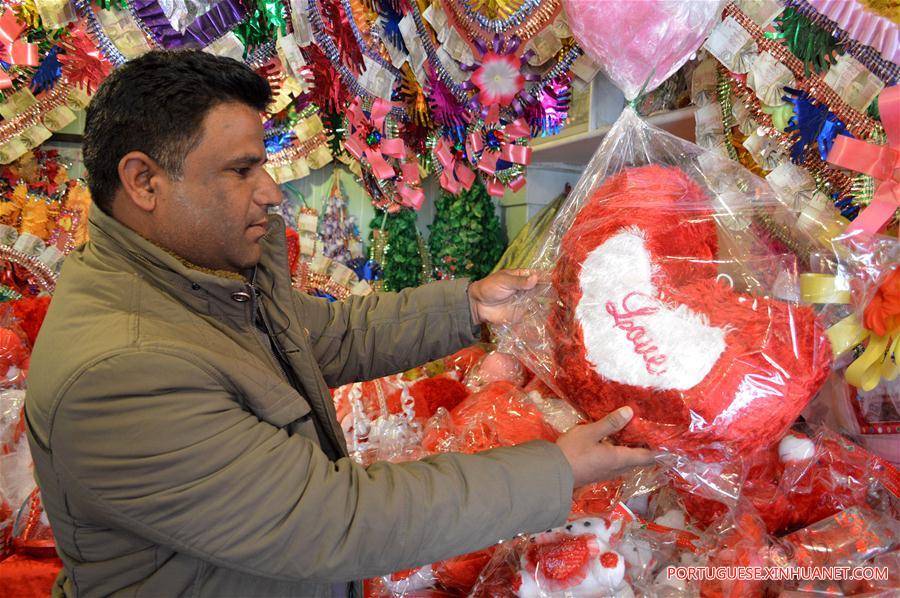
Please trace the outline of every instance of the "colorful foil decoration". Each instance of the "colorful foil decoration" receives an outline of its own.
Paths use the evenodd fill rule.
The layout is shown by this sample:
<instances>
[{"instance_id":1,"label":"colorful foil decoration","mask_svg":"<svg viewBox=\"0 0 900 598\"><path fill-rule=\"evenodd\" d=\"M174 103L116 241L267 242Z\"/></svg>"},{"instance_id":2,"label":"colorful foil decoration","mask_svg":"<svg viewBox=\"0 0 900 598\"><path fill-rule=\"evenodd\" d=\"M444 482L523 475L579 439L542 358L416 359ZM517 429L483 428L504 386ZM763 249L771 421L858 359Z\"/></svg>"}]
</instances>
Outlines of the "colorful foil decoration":
<instances>
[{"instance_id":1,"label":"colorful foil decoration","mask_svg":"<svg viewBox=\"0 0 900 598\"><path fill-rule=\"evenodd\" d=\"M440 136L435 146L434 153L441 170L439 181L442 188L455 195L462 189L470 190L475 180L475 175L467 165L467 161L465 144L461 142L454 142L443 136Z\"/></svg>"},{"instance_id":2,"label":"colorful foil decoration","mask_svg":"<svg viewBox=\"0 0 900 598\"><path fill-rule=\"evenodd\" d=\"M26 28L25 24L19 22L13 11L7 9L0 18L0 60L11 65L26 66L38 66L38 45L19 39L20 34ZM12 88L13 82L6 72L0 71L0 90Z\"/></svg>"},{"instance_id":3,"label":"colorful foil decoration","mask_svg":"<svg viewBox=\"0 0 900 598\"><path fill-rule=\"evenodd\" d=\"M829 163L870 175L878 181L872 201L859 215L848 229L848 232L861 231L869 235L874 234L892 220L900 205L900 86L894 86L881 91L878 102L888 143L883 147L847 137L841 137L836 140L827 157Z\"/></svg>"},{"instance_id":4,"label":"colorful foil decoration","mask_svg":"<svg viewBox=\"0 0 900 598\"><path fill-rule=\"evenodd\" d=\"M89 94L94 92L100 84L112 71L112 65L101 53L81 26L74 24L69 28L70 34L61 44L62 50L59 56L59 60L62 65L64 75L68 82L86 89Z\"/></svg>"},{"instance_id":5,"label":"colorful foil decoration","mask_svg":"<svg viewBox=\"0 0 900 598\"><path fill-rule=\"evenodd\" d=\"M203 48L223 35L243 21L247 16L247 12L240 0L222 0L211 6L207 12L197 18L181 33L172 26L159 2L152 0L132 0L128 5L135 19L160 46L166 49L191 48Z\"/></svg>"},{"instance_id":6,"label":"colorful foil decoration","mask_svg":"<svg viewBox=\"0 0 900 598\"><path fill-rule=\"evenodd\" d=\"M470 81L461 84L464 89L478 89L477 98L472 98L469 104L470 109L474 112L493 106L511 106L520 117L524 109L522 101L529 103L534 101L533 97L524 91L525 81L540 81L540 76L532 74L522 75L523 66L534 53L530 50L519 57L516 53L520 46L520 40L516 37L505 39L498 34L493 38L490 48L480 39L474 40L474 46L481 55L480 62L464 66L464 70L473 71Z\"/></svg>"},{"instance_id":7,"label":"colorful foil decoration","mask_svg":"<svg viewBox=\"0 0 900 598\"><path fill-rule=\"evenodd\" d=\"M816 103L805 91L785 87L787 94L781 99L794 105L794 114L790 119L785 132L790 133L794 143L791 149L791 160L796 163L802 163L805 149L816 142L820 156L824 161L837 137L850 135L845 124L823 104Z\"/></svg>"},{"instance_id":8,"label":"colorful foil decoration","mask_svg":"<svg viewBox=\"0 0 900 598\"><path fill-rule=\"evenodd\" d=\"M424 193L418 186L420 180L417 161L414 157L408 159L406 146L403 140L395 136L389 127L386 118L391 111L391 104L379 98L374 99L368 117L363 110L361 98L356 98L349 108L348 117L350 132L344 142L345 149L357 160L366 165L378 182L381 189L388 198L393 199L394 194L387 183L393 183L394 190L399 199L396 203L418 210L424 201ZM399 170L387 161L392 158L399 162Z\"/></svg>"},{"instance_id":9,"label":"colorful foil decoration","mask_svg":"<svg viewBox=\"0 0 900 598\"><path fill-rule=\"evenodd\" d=\"M524 144L530 134L529 127L523 118L518 118L514 121L504 125L499 118L499 106L494 105L489 108L488 114L481 124L473 127L466 140L466 148L469 160L486 178L486 186L490 195L496 197L502 196L507 186L514 191L521 189L526 182L519 166L530 164L532 149ZM511 169L512 173L504 172Z\"/></svg>"}]
</instances>

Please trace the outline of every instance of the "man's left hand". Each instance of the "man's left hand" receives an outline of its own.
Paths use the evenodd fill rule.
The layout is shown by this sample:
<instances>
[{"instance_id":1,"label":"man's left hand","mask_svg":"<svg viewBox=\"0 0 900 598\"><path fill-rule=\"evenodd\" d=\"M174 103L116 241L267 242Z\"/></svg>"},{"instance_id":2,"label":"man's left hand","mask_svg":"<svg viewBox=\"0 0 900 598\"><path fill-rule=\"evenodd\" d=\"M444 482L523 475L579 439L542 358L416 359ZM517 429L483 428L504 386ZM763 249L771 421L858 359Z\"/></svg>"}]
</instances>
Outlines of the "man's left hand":
<instances>
[{"instance_id":1,"label":"man's left hand","mask_svg":"<svg viewBox=\"0 0 900 598\"><path fill-rule=\"evenodd\" d=\"M471 284L468 290L468 295L472 316L474 323L503 324L514 322L518 319L515 303L518 295L535 287L539 278L535 271L523 270L502 270Z\"/></svg>"}]
</instances>

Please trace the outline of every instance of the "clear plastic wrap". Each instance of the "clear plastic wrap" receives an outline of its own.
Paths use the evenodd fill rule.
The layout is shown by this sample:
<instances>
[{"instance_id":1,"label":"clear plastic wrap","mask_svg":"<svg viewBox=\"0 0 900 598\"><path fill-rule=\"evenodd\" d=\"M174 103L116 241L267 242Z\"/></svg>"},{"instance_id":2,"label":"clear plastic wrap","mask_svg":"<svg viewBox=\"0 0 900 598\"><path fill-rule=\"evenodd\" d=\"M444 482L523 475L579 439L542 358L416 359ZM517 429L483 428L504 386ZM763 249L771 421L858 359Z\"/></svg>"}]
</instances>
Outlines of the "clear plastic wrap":
<instances>
[{"instance_id":1,"label":"clear plastic wrap","mask_svg":"<svg viewBox=\"0 0 900 598\"><path fill-rule=\"evenodd\" d=\"M814 255L814 272L801 276L801 288L803 299L817 305L822 319L829 327L829 335L836 355L835 370L827 392L821 394L804 414L808 420L820 422L852 435L865 447L896 464L900 464L900 338L900 243L896 238L863 236L852 233L835 239L830 252Z\"/></svg>"},{"instance_id":2,"label":"clear plastic wrap","mask_svg":"<svg viewBox=\"0 0 900 598\"><path fill-rule=\"evenodd\" d=\"M862 507L853 507L783 537L776 541L769 552L770 562L776 566L811 567L824 566L857 565L900 547L900 522L897 518Z\"/></svg>"},{"instance_id":3,"label":"clear plastic wrap","mask_svg":"<svg viewBox=\"0 0 900 598\"><path fill-rule=\"evenodd\" d=\"M580 596L589 597L599 596L623 598L637 596L690 595L688 584L667 578L665 571L668 565L695 565L702 557L696 554L698 537L684 530L666 526L659 521L643 521L620 504L615 508L601 513L576 516L563 526L524 538L517 538L498 547L470 595L474 597L565 598Z\"/></svg>"},{"instance_id":4,"label":"clear plastic wrap","mask_svg":"<svg viewBox=\"0 0 900 598\"><path fill-rule=\"evenodd\" d=\"M743 459L741 477L739 492L740 505L735 501L723 501L717 496L700 496L693 487L687 489L676 481L673 487L681 494L686 511L699 526L707 527L736 509L754 511L763 522L769 534L782 534L801 528L839 512L857 506L867 506L882 512L900 515L900 473L889 463L828 429L815 428L806 432L796 429L789 432L776 444Z\"/></svg>"},{"instance_id":5,"label":"clear plastic wrap","mask_svg":"<svg viewBox=\"0 0 900 598\"><path fill-rule=\"evenodd\" d=\"M632 407L636 416L620 435L619 441L662 448L707 461L753 452L778 440L826 379L831 362L830 346L812 308L790 301L796 287L797 257L778 253L763 234L764 223L783 208L767 184L732 161L655 128L627 108L605 138L556 221L535 266L552 272L552 281L522 298L524 319L500 331L502 350L515 354L548 385L595 420L626 404Z\"/></svg>"}]
</instances>

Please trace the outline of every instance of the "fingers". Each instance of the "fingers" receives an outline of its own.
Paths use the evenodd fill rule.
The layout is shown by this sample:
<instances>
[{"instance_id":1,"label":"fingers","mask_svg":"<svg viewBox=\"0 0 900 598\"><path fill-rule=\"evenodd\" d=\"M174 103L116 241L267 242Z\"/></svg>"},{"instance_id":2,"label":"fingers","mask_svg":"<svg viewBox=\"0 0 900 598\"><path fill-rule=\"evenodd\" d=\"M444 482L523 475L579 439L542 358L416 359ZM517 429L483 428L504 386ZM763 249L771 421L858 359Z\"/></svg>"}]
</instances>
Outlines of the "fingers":
<instances>
[{"instance_id":1,"label":"fingers","mask_svg":"<svg viewBox=\"0 0 900 598\"><path fill-rule=\"evenodd\" d=\"M616 465L615 469L620 470L656 464L656 453L650 450L641 448L632 448L616 446L613 447L615 458L614 458Z\"/></svg>"},{"instance_id":2,"label":"fingers","mask_svg":"<svg viewBox=\"0 0 900 598\"><path fill-rule=\"evenodd\" d=\"M517 291L522 290L529 290L534 287L538 279L537 275L531 271L526 269L519 269L515 270L503 270L496 274L501 276L502 284L511 290Z\"/></svg>"},{"instance_id":3,"label":"fingers","mask_svg":"<svg viewBox=\"0 0 900 598\"><path fill-rule=\"evenodd\" d=\"M600 421L585 426L590 429L597 441L601 440L623 429L633 417L633 411L629 406L624 406L610 413Z\"/></svg>"}]
</instances>

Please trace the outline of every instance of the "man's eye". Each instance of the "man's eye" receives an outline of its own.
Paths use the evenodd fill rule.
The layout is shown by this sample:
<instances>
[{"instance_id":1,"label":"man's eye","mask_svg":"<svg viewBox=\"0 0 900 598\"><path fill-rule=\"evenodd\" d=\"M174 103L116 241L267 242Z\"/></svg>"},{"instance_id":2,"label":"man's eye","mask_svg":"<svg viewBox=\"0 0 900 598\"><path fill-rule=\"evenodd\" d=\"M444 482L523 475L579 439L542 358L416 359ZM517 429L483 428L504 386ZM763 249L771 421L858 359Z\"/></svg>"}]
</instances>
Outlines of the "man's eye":
<instances>
[{"instance_id":1,"label":"man's eye","mask_svg":"<svg viewBox=\"0 0 900 598\"><path fill-rule=\"evenodd\" d=\"M242 167L238 168L233 168L232 170L242 177L246 177L250 172L251 169L247 167Z\"/></svg>"}]
</instances>

